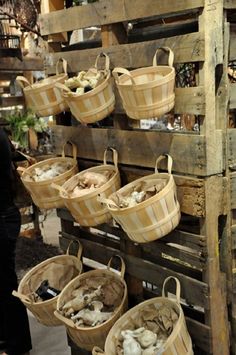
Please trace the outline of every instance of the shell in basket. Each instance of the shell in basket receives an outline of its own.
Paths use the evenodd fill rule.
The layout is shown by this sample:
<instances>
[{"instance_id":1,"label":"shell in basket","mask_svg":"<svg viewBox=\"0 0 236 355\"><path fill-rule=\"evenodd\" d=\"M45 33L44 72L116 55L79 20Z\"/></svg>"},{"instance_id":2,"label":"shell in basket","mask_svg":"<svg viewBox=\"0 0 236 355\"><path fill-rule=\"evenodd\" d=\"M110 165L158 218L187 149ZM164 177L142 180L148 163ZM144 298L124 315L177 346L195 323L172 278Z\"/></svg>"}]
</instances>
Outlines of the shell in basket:
<instances>
[{"instance_id":1,"label":"shell in basket","mask_svg":"<svg viewBox=\"0 0 236 355\"><path fill-rule=\"evenodd\" d=\"M60 196L63 200L65 205L71 213L75 220L82 226L95 226L103 223L107 223L112 218L106 206L102 205L96 198L100 195L107 197L120 188L120 175L118 169L118 155L116 150L110 148L113 153L113 157L114 165L107 164L107 157L108 149L105 150L104 155L104 164L100 166L92 167L81 172L72 177L61 186L52 185L60 191Z\"/></svg>"},{"instance_id":2,"label":"shell in basket","mask_svg":"<svg viewBox=\"0 0 236 355\"><path fill-rule=\"evenodd\" d=\"M149 175L136 180L123 187L112 195L107 199L101 197L100 201L106 204L113 218L120 224L131 240L138 243L144 243L153 241L164 236L169 233L178 225L180 218L180 207L176 195L176 187L173 176L171 173L172 165L172 158L168 155L164 156L160 156L156 161L155 174ZM158 162L167 157L168 159L168 173L159 173L157 169Z\"/></svg>"},{"instance_id":3,"label":"shell in basket","mask_svg":"<svg viewBox=\"0 0 236 355\"><path fill-rule=\"evenodd\" d=\"M67 62L62 58L57 61L56 67L56 75L47 78L37 83L31 84L29 82L25 77L21 76L17 76L16 80L17 80L23 89L24 94L27 107L29 108L39 116L45 117L46 116L55 115L67 110L68 110L68 106L62 95L60 90L56 86L55 84L58 83L64 84L65 80L68 78L67 73ZM63 63L63 67L64 73L59 74L59 69L58 67L61 60ZM27 86L24 85L27 84Z\"/></svg>"},{"instance_id":4,"label":"shell in basket","mask_svg":"<svg viewBox=\"0 0 236 355\"><path fill-rule=\"evenodd\" d=\"M58 191L57 191L50 185L54 182L58 185L62 185L65 181L77 173L78 170L77 165L77 149L75 145L69 142L68 143L72 144L73 152L73 158L65 157L65 144L63 147L62 156L60 157L47 159L43 161L37 163L27 168L23 173L21 177L22 181L26 188L29 192L35 204L40 208L44 208L46 209L63 207L64 205L63 201L60 196Z\"/></svg>"},{"instance_id":5,"label":"shell in basket","mask_svg":"<svg viewBox=\"0 0 236 355\"><path fill-rule=\"evenodd\" d=\"M50 299L44 300L40 299L37 292L42 282L47 280L50 286L60 292L70 281L82 272L82 261L81 263L82 247L78 240L79 245L77 257L73 255L69 255L70 248L72 243L68 247L66 255L61 255L50 258L42 262L30 270L22 279L19 285L18 290L13 292L13 294L21 299L24 304L34 315L40 323L49 326L61 325L61 322L55 317L54 312L56 308L57 301L59 296L56 296Z\"/></svg>"},{"instance_id":6,"label":"shell in basket","mask_svg":"<svg viewBox=\"0 0 236 355\"><path fill-rule=\"evenodd\" d=\"M115 322L127 309L127 287L124 279L125 265L123 259L119 257L121 264L121 275L110 270L112 258L109 262L107 269L93 270L80 275L69 283L63 290L59 296L57 304L57 310L55 314L64 324L70 337L76 345L87 350L91 351L95 345L104 346L107 334Z\"/></svg>"},{"instance_id":7,"label":"shell in basket","mask_svg":"<svg viewBox=\"0 0 236 355\"><path fill-rule=\"evenodd\" d=\"M180 284L178 279L169 276L164 283L162 293L162 297L153 298L143 302L126 312L114 325L111 329L106 339L104 352L96 346L93 350L93 355L122 355L120 354L133 355L193 355L192 342L187 329L183 312L180 303ZM174 279L177 287L176 300L165 297L165 288L167 283L170 279Z\"/></svg>"},{"instance_id":8,"label":"shell in basket","mask_svg":"<svg viewBox=\"0 0 236 355\"><path fill-rule=\"evenodd\" d=\"M172 51L169 47L161 47L163 48L158 48L153 58L153 66L138 69L130 71L123 68L115 68L112 73L114 77L122 100L123 106L127 114L130 118L140 120L140 119L159 118L169 111L174 107L175 97L174 91L175 77L175 70L173 66L174 55ZM168 66L161 65L157 65L156 55L161 50L168 51L169 53ZM119 77L117 74L123 74Z\"/></svg>"},{"instance_id":9,"label":"shell in basket","mask_svg":"<svg viewBox=\"0 0 236 355\"><path fill-rule=\"evenodd\" d=\"M111 80L109 67L110 65L110 58L104 53L102 53L97 56L94 68L90 69L90 73L92 69L99 74L98 65L98 60L100 57L105 56L105 70L101 71L104 73L104 79L101 81L98 80L94 85L98 85L94 87L91 87L91 77L90 81L86 80L83 81L88 83L92 90L85 92L84 83L81 84L81 80L77 79L73 79L73 83L72 81L67 82L69 87L80 83L81 87L79 92L72 92L66 85L57 84L57 87L62 90L62 94L69 107L71 112L76 119L82 123L93 123L101 120L108 116L114 109L115 103L115 97L113 91Z\"/></svg>"}]
</instances>

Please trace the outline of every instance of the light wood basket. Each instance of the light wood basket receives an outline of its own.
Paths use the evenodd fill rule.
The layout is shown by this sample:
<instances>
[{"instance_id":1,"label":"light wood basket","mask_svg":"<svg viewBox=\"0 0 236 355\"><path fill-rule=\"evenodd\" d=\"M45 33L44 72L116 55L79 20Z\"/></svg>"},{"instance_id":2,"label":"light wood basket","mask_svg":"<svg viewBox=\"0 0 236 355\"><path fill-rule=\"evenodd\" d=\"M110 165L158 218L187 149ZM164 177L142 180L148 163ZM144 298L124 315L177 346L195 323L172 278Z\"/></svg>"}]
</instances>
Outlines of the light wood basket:
<instances>
[{"instance_id":1,"label":"light wood basket","mask_svg":"<svg viewBox=\"0 0 236 355\"><path fill-rule=\"evenodd\" d=\"M117 355L115 344L117 337L118 339L122 330L133 329L134 324L140 316L140 314L144 309L149 310L154 312L164 305L168 306L174 309L179 316L178 320L172 332L165 343L162 348L155 352L156 354L165 355L193 355L192 342L187 329L183 311L180 304L180 284L178 279L173 277L168 277L163 284L162 297L157 297L141 303L128 311L117 321L111 329L107 337L105 344L105 352L98 347L94 347L92 354L95 355ZM169 297L165 297L165 288L167 283L170 279L174 279L176 283L176 300L170 299Z\"/></svg>"},{"instance_id":2,"label":"light wood basket","mask_svg":"<svg viewBox=\"0 0 236 355\"><path fill-rule=\"evenodd\" d=\"M175 83L175 70L173 66L174 55L172 51L169 47L161 47L163 48L158 48L153 58L153 66L141 68L135 70L129 71L123 68L115 68L112 73L115 79L118 90L121 97L124 109L130 118L138 120L152 118L159 118L170 111L174 107L175 99L174 87ZM161 50L168 51L169 53L168 66L161 65L157 65L156 55ZM120 76L117 74L123 74Z\"/></svg>"},{"instance_id":3,"label":"light wood basket","mask_svg":"<svg viewBox=\"0 0 236 355\"><path fill-rule=\"evenodd\" d=\"M100 201L106 204L112 216L122 227L132 241L139 243L145 243L153 241L166 235L176 228L180 220L180 206L178 200L177 200L176 187L173 176L171 173L172 167L172 158L168 155L162 155L156 161L155 174L149 175L136 180L123 187L107 199L100 198ZM130 192L141 182L150 182L154 185L156 181L162 179L167 180L166 186L157 194L133 207L120 208L115 204L114 200L117 193L125 196ZM168 173L159 173L157 167L160 161L166 158L168 159Z\"/></svg>"},{"instance_id":4,"label":"light wood basket","mask_svg":"<svg viewBox=\"0 0 236 355\"><path fill-rule=\"evenodd\" d=\"M78 172L77 161L77 147L73 143L67 142L63 147L62 156L60 157L47 159L37 163L31 166L24 171L21 177L22 181L26 188L29 192L36 206L43 209L48 209L64 207L64 203L62 198L60 196L59 191L55 190L50 184L54 183L58 185L63 185L65 182L67 180ZM54 178L38 182L28 180L30 175L31 175L35 168L42 167L46 165L51 165L58 162L63 163L71 163L72 168L60 175ZM65 155L65 147L68 143L72 144L73 158L67 157Z\"/></svg>"},{"instance_id":5,"label":"light wood basket","mask_svg":"<svg viewBox=\"0 0 236 355\"><path fill-rule=\"evenodd\" d=\"M118 155L116 150L110 148L113 153L113 157L114 165L107 164L107 157L108 149L105 150L104 155L104 160L103 165L90 168L83 171L79 173L72 177L68 180L61 186L53 184L54 187L60 191L60 196L64 202L65 205L72 215L76 221L82 226L95 226L103 223L107 223L112 217L109 212L106 206L101 204L97 199L99 195L106 197L110 196L111 194L119 189L121 185L120 180L120 176L118 168ZM66 194L67 189L72 189L77 185L80 178L85 172L90 172L101 173L104 171L108 171L115 174L104 185L94 191L80 197L75 197L69 198L67 192Z\"/></svg>"},{"instance_id":6,"label":"light wood basket","mask_svg":"<svg viewBox=\"0 0 236 355\"><path fill-rule=\"evenodd\" d=\"M61 90L54 85L57 83L65 84L63 83L68 79L67 70L67 62L62 58L58 60L56 67L56 75L47 78L34 84L30 84L26 78L22 76L17 76L16 79L23 89L24 94L26 103L26 106L39 116L43 117L58 114L69 109L62 95ZM62 60L64 73L59 74L59 64Z\"/></svg>"},{"instance_id":7,"label":"light wood basket","mask_svg":"<svg viewBox=\"0 0 236 355\"><path fill-rule=\"evenodd\" d=\"M66 255L61 255L50 258L42 262L30 270L22 279L18 287L18 291L13 291L13 295L21 299L24 304L33 314L40 323L47 326L55 326L62 325L61 321L54 315L56 308L57 302L59 295L49 300L38 302L34 302L30 300L27 296L30 292L35 291L37 287L33 290L29 290L30 281L33 276L35 277L40 271L50 265L50 264L55 262L62 265L70 264L73 269L73 279L83 272L83 267L81 259L82 253L82 245L77 241L76 241L79 245L77 257L69 254L72 241L67 250ZM62 275L54 275L56 279ZM52 280L48 280L50 285L52 282Z\"/></svg>"},{"instance_id":8,"label":"light wood basket","mask_svg":"<svg viewBox=\"0 0 236 355\"><path fill-rule=\"evenodd\" d=\"M95 345L97 345L103 348L105 343L106 338L109 331L116 321L127 309L128 305L127 290L127 286L124 280L125 264L123 260L120 256L116 255L116 257L119 257L121 261L121 270L120 275L116 272L110 271L111 264L113 257L110 260L106 269L93 270L82 274L73 280L64 288L62 292L59 296L57 303L57 309L55 312L55 316L62 322L63 322L71 339L79 347L91 351ZM79 287L81 281L92 277L104 277L110 279L116 280L118 282L123 284L124 288L124 293L123 298L119 307L115 311L112 317L105 322L100 325L93 327L79 327L75 325L73 321L61 315L59 311L66 301L70 300L71 292Z\"/></svg>"},{"instance_id":9,"label":"light wood basket","mask_svg":"<svg viewBox=\"0 0 236 355\"><path fill-rule=\"evenodd\" d=\"M81 95L75 94L75 92L73 96L69 95L70 89L63 85L59 84L56 86L62 90L62 94L69 107L72 114L79 122L87 124L88 123L93 123L101 120L108 116L114 110L115 102L115 94L114 96L111 80L111 76L109 67L110 65L110 58L104 53L102 53L97 56L95 64L95 68L97 69L98 63L98 59L103 56L105 56L105 69L107 73L106 79L99 85L92 90L88 92Z\"/></svg>"}]
</instances>

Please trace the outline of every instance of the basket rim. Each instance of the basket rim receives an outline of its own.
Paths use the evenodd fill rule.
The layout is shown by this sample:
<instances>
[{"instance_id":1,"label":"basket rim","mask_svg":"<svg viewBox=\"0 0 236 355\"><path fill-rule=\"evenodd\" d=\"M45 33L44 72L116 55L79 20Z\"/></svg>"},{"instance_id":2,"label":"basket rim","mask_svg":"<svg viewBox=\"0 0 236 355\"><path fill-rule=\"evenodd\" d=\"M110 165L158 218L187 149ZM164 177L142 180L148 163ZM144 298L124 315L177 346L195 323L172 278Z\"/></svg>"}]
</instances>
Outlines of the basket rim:
<instances>
[{"instance_id":1,"label":"basket rim","mask_svg":"<svg viewBox=\"0 0 236 355\"><path fill-rule=\"evenodd\" d=\"M115 327L120 327L120 325L124 320L125 319L133 315L134 310L139 310L139 311L144 308L148 305L150 304L162 302L164 301L165 303L168 302L178 308L179 312L179 317L175 326L172 332L167 339L164 345L164 350L166 350L166 347L171 344L176 336L175 328L176 330L177 326L183 322L185 323L185 320L183 310L180 304L176 301L175 301L168 297L164 297L160 296L161 297L155 297L148 300L144 301L133 307L123 314L115 323L110 330L107 336L104 347L106 353L106 345L108 341L110 341L109 337L111 336L112 332Z\"/></svg>"},{"instance_id":2,"label":"basket rim","mask_svg":"<svg viewBox=\"0 0 236 355\"><path fill-rule=\"evenodd\" d=\"M120 304L115 310L110 318L101 324L97 325L93 327L81 327L77 326L72 328L69 324L65 325L68 326L74 330L83 331L97 330L101 327L111 322L117 314L121 311L126 299L128 294L126 281L118 274L108 269L94 269L96 270L91 270L87 272L82 273L69 282L63 289L62 291L58 296L56 309L59 311L59 304L60 300L63 295L71 286L72 285L78 281L91 277L94 273L96 277L99 271L100 272L101 272L109 275L118 279L124 286L124 293ZM64 318L69 321L70 321L70 319L65 317L66 316L60 315Z\"/></svg>"},{"instance_id":3,"label":"basket rim","mask_svg":"<svg viewBox=\"0 0 236 355\"><path fill-rule=\"evenodd\" d=\"M115 173L105 184L98 188L94 191L89 192L86 194L82 196L78 197L73 197L69 198L64 196L63 192L60 191L60 197L65 200L68 201L75 201L79 202L90 199L90 198L95 197L104 189L108 187L107 185L113 182L119 175L119 171L114 165L110 164L103 164L103 165L92 167L84 170L80 172L73 176L65 182L62 186L63 187L72 180L73 180L73 178L77 177L88 171L94 171L99 170L104 167L108 167L108 169L113 170Z\"/></svg>"},{"instance_id":4,"label":"basket rim","mask_svg":"<svg viewBox=\"0 0 236 355\"><path fill-rule=\"evenodd\" d=\"M20 292L20 289L23 288L23 285L27 280L29 278L37 272L41 267L45 266L51 262L55 260L69 258L74 260L78 263L80 267L80 271L79 272L81 273L83 268L83 264L81 260L76 256L74 255L69 255L66 254L62 255L58 255L47 259L38 264L27 272L21 280L18 287L18 291ZM60 294L51 299L43 301L37 302L30 302L24 301L24 303L35 306L46 305L47 305L53 302L58 298Z\"/></svg>"},{"instance_id":5,"label":"basket rim","mask_svg":"<svg viewBox=\"0 0 236 355\"><path fill-rule=\"evenodd\" d=\"M144 177L142 177L122 187L118 190L110 195L109 198L111 200L112 196L121 191L126 189L139 182L147 180L146 179L146 178L150 179L154 177L158 178L160 175L164 177L164 175L168 178L168 182L164 188L153 196L142 202L141 202L134 206L117 209L113 208L108 205L107 204L108 209L114 213L115 214L122 214L128 212L132 212L133 208L137 211L145 207L156 200L160 200L165 194L166 196L167 189L169 189L170 185L174 183L175 186L175 184L174 179L172 174L166 173L153 173L155 174L148 175Z\"/></svg>"},{"instance_id":6,"label":"basket rim","mask_svg":"<svg viewBox=\"0 0 236 355\"><path fill-rule=\"evenodd\" d=\"M87 98L91 98L90 97L95 95L101 91L107 86L110 84L110 85L112 84L107 82L111 79L111 75L110 71L109 71L107 76L105 80L99 85L93 89L81 95L74 93L73 94L75 95L69 96L67 92L63 91L62 94L62 96L66 99L72 100L70 101L76 100L80 101Z\"/></svg>"},{"instance_id":7,"label":"basket rim","mask_svg":"<svg viewBox=\"0 0 236 355\"><path fill-rule=\"evenodd\" d=\"M28 167L23 173L21 179L22 177L23 182L30 185L40 184L41 185L46 185L53 180L56 181L57 181L68 174L69 173L76 167L77 167L77 162L74 158L70 157L57 157L53 158L50 158L36 163ZM70 169L59 175L50 179L45 180L36 182L37 181L32 181L25 179L25 176L27 176L27 173L41 165L45 165L43 164L46 163L57 162L58 160L59 159L64 161L68 160L72 161L74 163L72 167Z\"/></svg>"},{"instance_id":8,"label":"basket rim","mask_svg":"<svg viewBox=\"0 0 236 355\"><path fill-rule=\"evenodd\" d=\"M121 74L119 78L119 82L115 81L118 87L122 87L133 88L133 89L138 88L145 88L145 86L149 85L149 87L155 83L157 84L154 86L160 86L166 83L166 79L171 79L170 77L174 75L175 73L175 69L174 67L164 66L148 66L150 67L146 67L135 69L130 71L131 74L134 74L134 78L139 76L142 75L142 72L148 70L146 69L150 69L150 73L153 72L158 71L161 69L166 68L164 69L169 69L169 73L164 76L162 78L151 80L147 82L139 84L127 84L121 81L125 79L126 76L130 81L130 79L127 74ZM147 74L146 71L145 74Z\"/></svg>"},{"instance_id":9,"label":"basket rim","mask_svg":"<svg viewBox=\"0 0 236 355\"><path fill-rule=\"evenodd\" d=\"M39 91L40 93L42 89L46 89L55 88L55 82L62 80L65 81L68 76L67 74L63 73L56 75L46 78L39 82L35 83L34 83L30 86L26 86L23 90L24 92L28 94L33 91L34 94L38 92ZM44 82L45 80L49 81L49 78L51 82L45 83Z\"/></svg>"}]
</instances>

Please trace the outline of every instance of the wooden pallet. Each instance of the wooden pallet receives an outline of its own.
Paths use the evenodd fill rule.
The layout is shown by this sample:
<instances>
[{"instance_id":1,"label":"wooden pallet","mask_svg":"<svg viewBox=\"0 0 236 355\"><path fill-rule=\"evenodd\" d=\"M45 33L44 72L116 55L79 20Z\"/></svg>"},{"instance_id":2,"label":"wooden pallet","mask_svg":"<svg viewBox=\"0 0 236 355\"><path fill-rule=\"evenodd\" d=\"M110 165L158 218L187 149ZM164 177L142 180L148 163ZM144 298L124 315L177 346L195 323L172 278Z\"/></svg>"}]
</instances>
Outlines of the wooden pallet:
<instances>
[{"instance_id":1,"label":"wooden pallet","mask_svg":"<svg viewBox=\"0 0 236 355\"><path fill-rule=\"evenodd\" d=\"M228 8L233 7L233 1L190 0L186 1L132 0L102 0L93 4L56 11L40 17L42 35L48 35L96 25L101 27L103 48L94 48L48 54L47 74L55 74L55 64L62 55L68 62L71 73L87 69L94 64L96 56L102 50L108 54L111 60L111 67L120 66L128 68L136 68L150 65L156 48L165 45L171 47L175 54L175 64L193 62L199 66L198 85L194 87L176 89L175 114L189 113L197 115L201 120L200 132L164 132L135 130L124 117L122 107L117 94L116 114L113 127L99 128L79 126L74 127L57 126L53 129L55 152L60 153L62 143L69 139L77 144L80 170L101 162L104 149L109 146L116 148L119 154L119 164L124 184L152 171L156 157L163 153L169 153L174 159L173 171L177 186L182 215L180 225L174 232L158 241L145 245L134 245L120 229L106 225L93 229L79 228L66 210L57 210L62 224L61 244L65 249L70 239L79 238L84 246L84 255L89 258L106 264L111 255L118 252L124 257L127 267L127 278L131 305L160 292L160 288L165 277L171 275L177 276L181 280L183 305L190 333L194 343L196 353L202 354L227 355L230 347L227 302L231 304L232 298L228 296L232 289L232 256L229 211L229 176L227 172L229 156L226 152L234 153L228 137L235 134L227 131L227 108L229 97L227 86L226 62L229 43L229 26L226 20L223 5ZM140 19L149 21L150 17L156 21L163 19L167 22L178 15L188 19L194 12L198 30L186 34L178 24L178 36L173 36L176 27L172 24L170 37L162 38L155 39L147 40L133 43L126 43L125 36L121 31L122 23ZM231 108L234 97L231 93ZM226 300L226 287L229 292ZM118 236L115 240L110 235Z\"/></svg>"}]
</instances>

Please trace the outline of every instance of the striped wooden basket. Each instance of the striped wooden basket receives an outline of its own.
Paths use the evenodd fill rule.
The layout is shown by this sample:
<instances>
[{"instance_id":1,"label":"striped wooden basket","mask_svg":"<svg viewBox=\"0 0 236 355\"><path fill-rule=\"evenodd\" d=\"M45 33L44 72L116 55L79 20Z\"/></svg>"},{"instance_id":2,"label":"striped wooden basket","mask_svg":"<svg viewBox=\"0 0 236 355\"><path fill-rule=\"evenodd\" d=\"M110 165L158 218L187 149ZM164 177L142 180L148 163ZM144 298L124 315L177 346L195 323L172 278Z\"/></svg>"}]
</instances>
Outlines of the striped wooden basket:
<instances>
[{"instance_id":1,"label":"striped wooden basket","mask_svg":"<svg viewBox=\"0 0 236 355\"><path fill-rule=\"evenodd\" d=\"M180 304L180 284L178 279L173 277L168 277L164 283L162 291L162 297L157 297L141 303L128 311L117 321L111 329L107 337L105 344L105 352L98 347L94 347L92 354L95 355L115 355L117 354L115 345L120 337L121 331L129 329L133 329L134 325L140 317L140 313L144 311L150 311L154 313L163 306L169 307L175 310L179 317L175 326L172 332L162 347L154 353L157 355L193 355L192 342L187 329L183 311ZM165 297L165 288L166 284L170 279L174 279L176 283L176 300L170 299L169 297Z\"/></svg>"},{"instance_id":2,"label":"striped wooden basket","mask_svg":"<svg viewBox=\"0 0 236 355\"><path fill-rule=\"evenodd\" d=\"M161 156L157 159L155 169L155 174L143 177L134 181L123 187L107 199L100 198L100 201L106 204L113 218L120 224L131 240L138 243L144 243L153 241L166 235L172 231L178 224L180 220L180 208L176 194L176 187L173 176L171 173L172 167L172 158L168 155ZM118 207L115 202L118 194L125 196L136 189L134 188L141 182L148 182L154 185L159 179L163 179L168 182L165 187L159 192L157 194L133 207L121 208ZM168 158L168 173L159 173L157 167L159 162L166 157Z\"/></svg>"},{"instance_id":3,"label":"striped wooden basket","mask_svg":"<svg viewBox=\"0 0 236 355\"><path fill-rule=\"evenodd\" d=\"M104 196L105 198L109 196L120 188L120 176L118 168L118 155L116 150L110 148L113 153L113 157L114 165L107 164L107 155L108 149L105 150L104 155L104 164L100 166L93 167L85 170L79 173L72 177L68 180L61 186L53 184L55 188L59 189L60 193L60 196L63 200L65 205L71 213L75 220L77 222L82 226L94 226L108 222L112 218L107 208L99 202L97 201L97 197L100 195ZM103 173L104 171L108 171L114 174L109 181L99 188L87 194L80 197L68 197L67 191L68 189L73 190L77 185L79 180L84 173L87 172Z\"/></svg>"},{"instance_id":4,"label":"striped wooden basket","mask_svg":"<svg viewBox=\"0 0 236 355\"><path fill-rule=\"evenodd\" d=\"M95 345L97 345L103 348L105 343L106 338L109 331L116 321L127 309L128 305L127 290L127 286L124 280L125 265L123 260L119 255L115 255L121 259L121 271L120 275L116 272L110 271L111 262L113 258L111 258L108 264L107 269L94 270L84 273L77 277L68 284L63 290L59 296L57 303L57 309L55 312L55 316L62 322L63 322L71 339L79 347L91 351ZM71 299L71 294L74 290L78 288L82 280L89 279L94 277L104 277L110 280L116 280L116 282L121 283L124 287L124 293L123 298L119 307L115 311L112 317L105 322L100 325L93 327L80 327L75 325L73 321L61 315L60 311L61 307L65 304L65 302Z\"/></svg>"},{"instance_id":5,"label":"striped wooden basket","mask_svg":"<svg viewBox=\"0 0 236 355\"><path fill-rule=\"evenodd\" d=\"M62 198L60 196L59 191L55 190L50 184L54 183L58 185L64 185L65 181L74 175L78 172L77 161L77 147L72 143L66 142L72 144L73 152L73 158L65 157L65 148L66 144L64 145L62 153L62 157L52 158L44 160L33 165L26 169L23 173L21 177L22 181L26 188L29 192L36 206L43 209L48 209L64 207L64 203ZM68 171L54 178L38 182L31 181L29 177L31 176L35 168L42 167L46 165L51 165L58 162L63 163L71 163L71 167Z\"/></svg>"},{"instance_id":6,"label":"striped wooden basket","mask_svg":"<svg viewBox=\"0 0 236 355\"><path fill-rule=\"evenodd\" d=\"M163 47L157 49L153 59L153 66L149 67L141 68L135 70L129 71L123 68L115 68L112 73L115 79L122 101L124 109L130 118L138 120L152 118L159 118L169 111L174 107L175 97L174 91L175 77L175 70L173 66L174 55L172 51L169 47ZM169 52L168 66L157 66L156 55L161 49ZM123 74L120 76L117 74Z\"/></svg>"},{"instance_id":7,"label":"striped wooden basket","mask_svg":"<svg viewBox=\"0 0 236 355\"><path fill-rule=\"evenodd\" d=\"M63 97L61 91L54 85L57 83L63 84L68 77L67 72L67 62L63 59L59 59L56 66L56 75L48 77L39 82L32 84L23 76L17 76L16 80L17 80L22 87L24 94L27 107L29 108L39 116L43 117L58 114L69 109ZM63 67L64 73L59 74L59 63L61 60L63 63Z\"/></svg>"},{"instance_id":8,"label":"striped wooden basket","mask_svg":"<svg viewBox=\"0 0 236 355\"><path fill-rule=\"evenodd\" d=\"M62 91L63 96L69 107L72 114L79 122L87 124L88 123L93 123L101 120L108 116L114 109L115 103L115 95L114 95L111 81L111 77L109 68L110 64L110 59L104 52L98 55L95 63L95 67L97 70L98 60L101 56L105 56L105 69L107 73L106 79L99 85L92 90L88 92L81 95L75 93L67 95L71 92L65 85L57 85Z\"/></svg>"},{"instance_id":9,"label":"striped wooden basket","mask_svg":"<svg viewBox=\"0 0 236 355\"><path fill-rule=\"evenodd\" d=\"M81 261L82 251L82 245L77 241L79 245L77 257L69 254L70 250L71 242L67 250L66 255L61 255L50 258L42 262L30 270L22 279L18 287L18 291L13 291L13 295L20 298L24 304L33 314L40 323L47 326L53 326L62 325L61 321L54 315L56 308L57 302L59 295L49 300L38 302L33 302L28 296L32 291L36 291L40 285L43 280L39 278L42 270L46 270L52 263L58 264L62 266L69 265L73 274L72 279L78 276L83 270L83 266ZM63 276L63 274L57 275L53 274L49 280L49 285L54 285L56 279L61 279Z\"/></svg>"}]
</instances>

